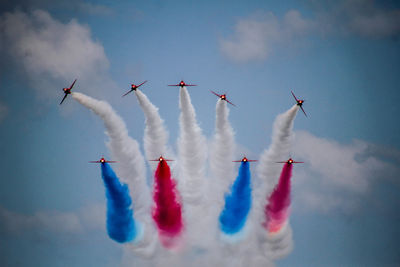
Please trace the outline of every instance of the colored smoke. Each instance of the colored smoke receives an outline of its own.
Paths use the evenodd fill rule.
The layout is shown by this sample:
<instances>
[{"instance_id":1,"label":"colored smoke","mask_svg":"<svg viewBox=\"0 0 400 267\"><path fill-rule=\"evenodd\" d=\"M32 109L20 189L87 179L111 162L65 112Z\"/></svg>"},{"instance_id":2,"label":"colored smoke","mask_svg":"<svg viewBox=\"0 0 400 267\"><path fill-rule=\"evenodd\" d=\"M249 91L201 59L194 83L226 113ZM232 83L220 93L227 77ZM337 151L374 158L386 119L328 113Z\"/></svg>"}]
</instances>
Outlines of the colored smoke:
<instances>
[{"instance_id":1,"label":"colored smoke","mask_svg":"<svg viewBox=\"0 0 400 267\"><path fill-rule=\"evenodd\" d=\"M293 244L291 228L289 224L285 225L278 234L271 234L264 228L265 218L264 208L268 205L268 198L278 183L279 176L281 169L281 165L274 162L279 161L286 160L289 156L293 135L293 122L300 107L295 104L287 111L277 116L273 125L272 140L271 144L268 149L264 150L260 157L257 171L259 179L257 184L254 185L254 203L253 207L254 211L253 218L256 235L260 240L261 245L270 258L275 259L284 257L292 250Z\"/></svg>"},{"instance_id":2,"label":"colored smoke","mask_svg":"<svg viewBox=\"0 0 400 267\"><path fill-rule=\"evenodd\" d=\"M153 226L149 217L151 209L151 199L150 190L146 183L145 166L144 159L142 155L137 141L129 137L124 121L117 114L108 103L104 101L100 101L80 93L73 92L72 97L80 103L91 110L102 119L106 128L106 133L109 137L109 142L107 145L111 152L112 156L118 163L118 167L117 172L119 176L124 178L130 189L131 196L135 210L135 214L136 220L140 222L144 227L143 237L132 247L136 253L148 256L154 253L157 239L154 233Z\"/></svg>"},{"instance_id":3,"label":"colored smoke","mask_svg":"<svg viewBox=\"0 0 400 267\"><path fill-rule=\"evenodd\" d=\"M225 205L224 209L219 217L220 227L223 232L227 234L234 234L240 231L243 227L246 222L247 217L250 210L251 204L251 185L250 162L242 162L239 169L239 173L233 185L232 185L230 194L225 194Z\"/></svg>"},{"instance_id":4,"label":"colored smoke","mask_svg":"<svg viewBox=\"0 0 400 267\"><path fill-rule=\"evenodd\" d=\"M152 214L152 216L157 226L161 243L166 247L170 248L176 245L177 239L182 231L183 227L182 214L180 201L176 189L175 181L171 177L170 168L165 160L159 162L155 175L153 196L154 204Z\"/></svg>"},{"instance_id":5,"label":"colored smoke","mask_svg":"<svg viewBox=\"0 0 400 267\"><path fill-rule=\"evenodd\" d=\"M265 208L265 214L266 218L265 227L270 233L274 233L279 232L287 221L289 215L290 199L290 195L292 170L293 164L285 163L282 170L278 184L272 193L268 200L268 204Z\"/></svg>"},{"instance_id":6,"label":"colored smoke","mask_svg":"<svg viewBox=\"0 0 400 267\"><path fill-rule=\"evenodd\" d=\"M127 184L121 184L117 176L108 163L102 163L101 166L103 182L106 188L107 206L107 230L109 237L120 243L123 243L131 241L136 237L137 231L133 216L132 201L129 195L129 190Z\"/></svg>"}]
</instances>

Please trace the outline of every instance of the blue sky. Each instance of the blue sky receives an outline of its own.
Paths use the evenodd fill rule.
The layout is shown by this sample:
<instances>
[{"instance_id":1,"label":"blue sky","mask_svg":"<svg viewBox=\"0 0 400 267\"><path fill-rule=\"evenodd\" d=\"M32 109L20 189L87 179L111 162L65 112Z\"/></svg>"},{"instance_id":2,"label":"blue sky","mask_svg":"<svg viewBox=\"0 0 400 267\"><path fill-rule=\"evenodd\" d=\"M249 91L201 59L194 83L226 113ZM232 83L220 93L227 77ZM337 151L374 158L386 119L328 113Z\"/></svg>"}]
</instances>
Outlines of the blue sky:
<instances>
[{"instance_id":1,"label":"blue sky","mask_svg":"<svg viewBox=\"0 0 400 267\"><path fill-rule=\"evenodd\" d=\"M131 136L142 144L144 117L134 95L121 99L131 84L147 80L142 90L159 109L170 133L170 143L174 148L178 135L178 90L165 86L182 80L200 85L189 90L204 134L211 139L214 128L216 98L209 91L226 92L228 97L237 107L231 107L230 119L238 142L249 157L256 158L269 145L274 118L295 104L289 91L306 100L304 107L309 117L298 114L295 123L296 140L291 155L307 164L294 167L293 200L291 222L295 247L292 253L277 262L277 266L395 266L400 262L397 240L400 236L398 227L400 202L399 194L400 132L397 116L399 112L400 56L399 44L400 28L400 5L395 1L349 0L316 2L312 1L183 1L123 1L71 2L39 0L35 1L6 1L0 5L0 147L2 151L0 189L0 261L6 266L117 266L121 261L123 248L106 237L105 227L105 198L99 168L86 163L108 155L102 122L69 97L62 106L58 105L62 95L61 89L78 77L75 90L99 99L106 99L126 122Z\"/></svg>"}]
</instances>

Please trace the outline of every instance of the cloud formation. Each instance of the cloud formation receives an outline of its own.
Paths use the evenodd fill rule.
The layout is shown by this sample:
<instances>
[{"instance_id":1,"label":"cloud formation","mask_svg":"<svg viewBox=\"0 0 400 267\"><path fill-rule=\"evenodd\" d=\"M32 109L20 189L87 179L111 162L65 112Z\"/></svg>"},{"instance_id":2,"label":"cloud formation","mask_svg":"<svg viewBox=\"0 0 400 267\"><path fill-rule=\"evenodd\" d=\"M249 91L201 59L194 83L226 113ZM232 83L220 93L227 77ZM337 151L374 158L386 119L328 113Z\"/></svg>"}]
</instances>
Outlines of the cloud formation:
<instances>
[{"instance_id":1,"label":"cloud formation","mask_svg":"<svg viewBox=\"0 0 400 267\"><path fill-rule=\"evenodd\" d=\"M104 51L103 47L98 41L94 41L91 35L90 29L86 26L80 24L74 19L65 24L53 18L48 12L41 10L35 10L30 13L25 13L20 11L16 11L12 13L5 13L0 16L0 49L2 56L6 55L14 60L18 66L21 66L29 78L29 87L35 88L41 97L59 97L60 92L55 89L57 88L69 86L75 78L78 78L78 85L85 91L89 91L94 92L101 85L107 85L112 83L107 74L109 63Z\"/></svg>"},{"instance_id":2,"label":"cloud formation","mask_svg":"<svg viewBox=\"0 0 400 267\"><path fill-rule=\"evenodd\" d=\"M233 36L220 40L220 50L229 58L238 62L243 62L253 60L263 60L270 54L274 45L292 40L295 37L302 36L309 32L313 26L310 21L302 17L298 11L294 10L289 10L281 20L271 12L265 13L259 13L254 15L247 19L242 19L237 22Z\"/></svg>"},{"instance_id":3,"label":"cloud formation","mask_svg":"<svg viewBox=\"0 0 400 267\"><path fill-rule=\"evenodd\" d=\"M27 232L40 233L49 232L53 234L57 233L60 234L66 233L67 234L80 234L84 231L98 229L104 229L105 227L104 220L105 222L105 210L104 205L94 205L81 208L81 209L76 212L44 211L40 211L29 215L11 211L1 206L0 207L0 231L8 234L15 235L23 234Z\"/></svg>"},{"instance_id":4,"label":"cloud formation","mask_svg":"<svg viewBox=\"0 0 400 267\"><path fill-rule=\"evenodd\" d=\"M321 30L327 33L333 33L350 34L366 38L371 38L375 39L380 38L384 38L398 36L400 33L400 9L395 8L383 7L378 1L370 0L342 0L340 1L325 1L323 5L315 1L314 0L312 6L314 7L317 21Z\"/></svg>"},{"instance_id":5,"label":"cloud formation","mask_svg":"<svg viewBox=\"0 0 400 267\"><path fill-rule=\"evenodd\" d=\"M366 196L371 190L374 184L378 182L393 182L393 176L400 171L397 166L371 152L377 150L377 146L363 141L356 140L349 144L341 144L333 140L318 137L304 131L296 132L293 150L299 153L295 155L297 160L305 161L306 163L299 166L295 166L293 182L298 189L296 196L300 202L298 205L308 209L326 212L334 210L340 210L344 212L352 211L358 207L362 198Z\"/></svg>"},{"instance_id":6,"label":"cloud formation","mask_svg":"<svg viewBox=\"0 0 400 267\"><path fill-rule=\"evenodd\" d=\"M281 18L270 12L257 12L249 17L238 20L234 28L234 33L226 38L220 39L219 44L221 52L228 58L236 62L258 61L265 60L278 46L282 46L289 43L297 42L303 38L311 34L319 36L355 36L363 38L378 39L396 37L400 35L400 9L391 9L386 7L382 7L373 0L343 0L339 1L309 1L313 14L312 18L306 18L297 10L290 10L284 14Z\"/></svg>"}]
</instances>

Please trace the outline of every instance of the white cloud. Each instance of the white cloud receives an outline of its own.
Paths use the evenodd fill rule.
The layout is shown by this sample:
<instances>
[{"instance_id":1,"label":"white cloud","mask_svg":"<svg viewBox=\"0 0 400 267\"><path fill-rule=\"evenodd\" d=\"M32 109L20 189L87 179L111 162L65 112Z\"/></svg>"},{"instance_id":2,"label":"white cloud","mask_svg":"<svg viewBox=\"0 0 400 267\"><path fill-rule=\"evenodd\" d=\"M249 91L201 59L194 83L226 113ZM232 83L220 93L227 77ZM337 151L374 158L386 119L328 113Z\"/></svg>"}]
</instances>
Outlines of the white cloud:
<instances>
[{"instance_id":1,"label":"white cloud","mask_svg":"<svg viewBox=\"0 0 400 267\"><path fill-rule=\"evenodd\" d=\"M296 42L302 37L312 34L321 35L352 35L359 36L363 38L386 38L400 35L400 9L392 9L380 7L379 4L372 0L343 0L341 1L311 1L314 13L312 19L304 18L300 12L296 10L290 10L281 18L279 18L271 12L258 12L247 18L240 19L235 26L235 30L233 35L226 38L222 38L219 43L222 53L232 60L238 62L244 62L254 60L265 60L271 52L279 46Z\"/></svg>"},{"instance_id":2,"label":"white cloud","mask_svg":"<svg viewBox=\"0 0 400 267\"><path fill-rule=\"evenodd\" d=\"M22 234L28 232L45 232L56 233L79 234L86 230L101 229L99 228L105 229L105 210L103 206L97 205L85 207L76 212L44 211L37 212L29 215L10 211L0 205L0 228L9 234Z\"/></svg>"},{"instance_id":3,"label":"white cloud","mask_svg":"<svg viewBox=\"0 0 400 267\"><path fill-rule=\"evenodd\" d=\"M301 202L296 205L308 208L327 212L333 210L351 211L358 207L361 199L367 196L376 182L393 182L393 175L398 172L397 166L383 159L371 152L371 146L376 150L376 146L362 141L357 140L350 144L344 145L332 140L317 137L307 132L302 131L296 133L295 144L292 151L296 151L296 159L307 162L299 166L295 166L294 177L293 181L297 190L295 194L296 198Z\"/></svg>"},{"instance_id":4,"label":"white cloud","mask_svg":"<svg viewBox=\"0 0 400 267\"><path fill-rule=\"evenodd\" d=\"M74 19L65 24L51 17L46 11L36 10L28 14L23 12L17 11L10 13L6 13L0 16L0 38L2 42L1 50L13 58L23 69L28 75L30 79L30 83L28 87L33 87L38 91L40 96L49 97L60 97L60 91L56 90L70 85L75 78L79 78L76 86L84 89L84 91L90 91L94 92L99 87L108 85L112 83L107 73L109 64L102 45L98 41L94 41L91 35L90 29L86 26L80 24Z\"/></svg>"},{"instance_id":5,"label":"white cloud","mask_svg":"<svg viewBox=\"0 0 400 267\"><path fill-rule=\"evenodd\" d=\"M284 15L283 19L280 19L270 12L266 13L259 13L254 15L249 18L239 20L235 27L235 31L234 35L226 39L220 39L220 50L229 58L238 62L243 62L251 60L263 60L268 56L275 45L284 42L291 41L294 37L304 35L313 27L310 21L303 18L299 12L295 10L290 10Z\"/></svg>"}]
</instances>

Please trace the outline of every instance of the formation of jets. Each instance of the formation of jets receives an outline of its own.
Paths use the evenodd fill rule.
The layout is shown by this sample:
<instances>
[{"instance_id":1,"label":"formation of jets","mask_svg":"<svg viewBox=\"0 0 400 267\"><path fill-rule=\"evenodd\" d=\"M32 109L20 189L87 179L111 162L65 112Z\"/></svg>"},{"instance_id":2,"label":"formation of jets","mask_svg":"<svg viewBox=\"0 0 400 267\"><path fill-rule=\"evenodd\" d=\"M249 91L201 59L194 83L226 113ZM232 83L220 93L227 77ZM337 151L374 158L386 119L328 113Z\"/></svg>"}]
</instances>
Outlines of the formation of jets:
<instances>
[{"instance_id":1,"label":"formation of jets","mask_svg":"<svg viewBox=\"0 0 400 267\"><path fill-rule=\"evenodd\" d=\"M60 104L61 105L69 94L71 94L71 90L77 80L78 79L75 79L69 88L63 88L64 96L61 101ZM145 81L139 84L140 85L131 84L131 89L123 95L122 94L122 98L133 91L135 91L141 86L147 82L147 80L145 80ZM307 117L307 115L302 106L304 102L305 101L301 99L297 99L292 90L291 93L296 101L298 105L306 117ZM222 94L219 94L213 91L210 92L212 93L220 98L220 100L226 101L228 103L234 106L236 106L226 98L226 93ZM181 87L190 86L198 86L194 84L186 84L182 79L178 84L168 85L169 86L177 86ZM96 161L88 161L91 163L114 163L117 161L107 161L103 156L100 160ZM275 163L285 163L289 164L300 163L305 163L303 162L299 162L295 161L291 158L290 158L286 161L280 161ZM234 162L255 162L258 160L250 160L248 159L244 156L241 160L233 161ZM163 158L161 155L158 159L148 160L151 161L158 161L160 162L165 161L174 161L172 160Z\"/></svg>"}]
</instances>

